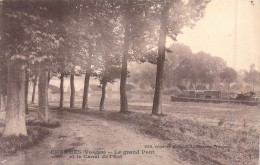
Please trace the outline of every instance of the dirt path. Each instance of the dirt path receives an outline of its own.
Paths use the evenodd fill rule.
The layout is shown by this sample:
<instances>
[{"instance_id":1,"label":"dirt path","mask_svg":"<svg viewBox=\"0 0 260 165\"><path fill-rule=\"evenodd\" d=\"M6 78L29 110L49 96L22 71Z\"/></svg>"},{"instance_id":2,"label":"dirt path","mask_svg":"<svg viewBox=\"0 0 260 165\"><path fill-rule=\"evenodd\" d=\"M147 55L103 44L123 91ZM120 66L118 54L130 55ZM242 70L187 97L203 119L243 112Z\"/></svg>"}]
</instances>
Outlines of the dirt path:
<instances>
[{"instance_id":1,"label":"dirt path","mask_svg":"<svg viewBox=\"0 0 260 165\"><path fill-rule=\"evenodd\" d=\"M131 165L149 165L173 165L182 164L186 163L180 160L171 150L155 148L145 148L145 145L166 145L165 142L159 140L140 133L139 131L132 126L130 126L113 121L107 121L95 118L90 116L66 112L62 112L62 114L57 115L56 113L52 114L60 120L61 126L53 130L50 136L39 145L27 151L17 153L15 156L0 160L0 164L7 165L17 165L15 164L24 165L74 165L79 164L112 165L116 164ZM60 154L60 150L78 150L79 154ZM86 153L85 150L92 151L100 151L101 154L96 155L94 154ZM124 155L124 151L135 151L135 154L130 154ZM117 154L117 156L109 156L111 155L115 155L115 149L117 153L121 151L121 154ZM84 158L84 156L89 156L97 158ZM82 158L75 158L79 155ZM102 158L104 154L107 158ZM142 153L144 149L145 153Z\"/></svg>"}]
</instances>

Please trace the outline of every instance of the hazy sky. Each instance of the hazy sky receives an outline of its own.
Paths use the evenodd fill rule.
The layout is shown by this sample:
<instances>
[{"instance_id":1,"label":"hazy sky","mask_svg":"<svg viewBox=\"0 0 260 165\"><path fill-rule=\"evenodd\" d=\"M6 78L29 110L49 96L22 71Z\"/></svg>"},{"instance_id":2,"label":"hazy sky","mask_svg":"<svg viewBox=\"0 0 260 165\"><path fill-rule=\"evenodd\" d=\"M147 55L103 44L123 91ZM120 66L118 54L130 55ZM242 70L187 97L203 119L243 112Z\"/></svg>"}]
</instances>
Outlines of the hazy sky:
<instances>
[{"instance_id":1,"label":"hazy sky","mask_svg":"<svg viewBox=\"0 0 260 165\"><path fill-rule=\"evenodd\" d=\"M201 50L205 52L209 53L214 56L220 56L226 61L228 65L238 70L243 69L248 69L250 64L255 63L257 70L260 70L260 9L260 0L254 0L254 4L255 5L251 4L251 0L212 0L208 5L205 14L204 18L198 21L194 29L189 29L187 28L183 29L183 34L178 36L178 42L184 43L186 45L190 46L193 52L197 52Z\"/></svg>"}]
</instances>

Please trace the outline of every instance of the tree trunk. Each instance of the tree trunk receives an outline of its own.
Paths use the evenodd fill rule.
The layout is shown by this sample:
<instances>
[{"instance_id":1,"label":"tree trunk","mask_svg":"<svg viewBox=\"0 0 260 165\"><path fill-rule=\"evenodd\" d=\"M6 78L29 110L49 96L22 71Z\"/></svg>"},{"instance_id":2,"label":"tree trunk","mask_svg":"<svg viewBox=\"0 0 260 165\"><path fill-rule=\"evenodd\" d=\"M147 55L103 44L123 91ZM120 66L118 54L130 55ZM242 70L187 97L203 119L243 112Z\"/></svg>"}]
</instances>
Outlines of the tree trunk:
<instances>
[{"instance_id":1,"label":"tree trunk","mask_svg":"<svg viewBox=\"0 0 260 165\"><path fill-rule=\"evenodd\" d=\"M26 75L25 82L25 113L28 114L29 114L28 105L28 97L29 83L29 72L26 68L25 73L25 77Z\"/></svg>"},{"instance_id":2,"label":"tree trunk","mask_svg":"<svg viewBox=\"0 0 260 165\"><path fill-rule=\"evenodd\" d=\"M1 93L0 96L0 112L3 111L7 110L6 109L6 104L5 95Z\"/></svg>"},{"instance_id":3,"label":"tree trunk","mask_svg":"<svg viewBox=\"0 0 260 165\"><path fill-rule=\"evenodd\" d=\"M8 97L6 112L6 120L5 129L3 133L3 136L16 135L14 136L22 135L27 136L27 133L25 121L25 71L20 63L9 62L8 65L8 74L7 95L7 99Z\"/></svg>"},{"instance_id":4,"label":"tree trunk","mask_svg":"<svg viewBox=\"0 0 260 165\"><path fill-rule=\"evenodd\" d=\"M100 109L98 110L103 111L104 109L104 105L105 101L106 91L107 82L105 82L107 81L103 82L102 87L102 94L100 102Z\"/></svg>"},{"instance_id":5,"label":"tree trunk","mask_svg":"<svg viewBox=\"0 0 260 165\"><path fill-rule=\"evenodd\" d=\"M32 97L32 104L36 103L35 102L35 96L38 79L39 75L38 71L35 75L33 82L33 86Z\"/></svg>"},{"instance_id":6,"label":"tree trunk","mask_svg":"<svg viewBox=\"0 0 260 165\"><path fill-rule=\"evenodd\" d=\"M48 85L50 83L51 77L51 70L49 68L48 73Z\"/></svg>"},{"instance_id":7,"label":"tree trunk","mask_svg":"<svg viewBox=\"0 0 260 165\"><path fill-rule=\"evenodd\" d=\"M126 5L127 5L126 9L125 18L125 26L123 50L122 65L121 70L120 87L120 112L127 112L128 110L127 95L126 90L127 72L127 65L128 57L127 59L129 48L129 43L130 25L129 20L131 16L130 17L130 12L132 5L132 1L127 1Z\"/></svg>"},{"instance_id":8,"label":"tree trunk","mask_svg":"<svg viewBox=\"0 0 260 165\"><path fill-rule=\"evenodd\" d=\"M38 90L38 98L39 106L38 115L38 119L44 121L48 121L49 117L48 99L48 85L49 87L48 80L48 70L44 69L46 68L41 68L39 77Z\"/></svg>"},{"instance_id":9,"label":"tree trunk","mask_svg":"<svg viewBox=\"0 0 260 165\"><path fill-rule=\"evenodd\" d=\"M70 77L70 84L71 88L70 103L70 108L74 108L75 96L75 91L74 78L74 74L71 74Z\"/></svg>"},{"instance_id":10,"label":"tree trunk","mask_svg":"<svg viewBox=\"0 0 260 165\"><path fill-rule=\"evenodd\" d=\"M60 82L60 105L59 106L60 108L63 107L64 95L64 73L61 73Z\"/></svg>"},{"instance_id":11,"label":"tree trunk","mask_svg":"<svg viewBox=\"0 0 260 165\"><path fill-rule=\"evenodd\" d=\"M6 111L7 102L6 95L2 93L1 96L1 107L0 111Z\"/></svg>"},{"instance_id":12,"label":"tree trunk","mask_svg":"<svg viewBox=\"0 0 260 165\"><path fill-rule=\"evenodd\" d=\"M3 100L3 104L4 102L3 106L5 111L6 111L7 105L7 95L4 95Z\"/></svg>"},{"instance_id":13,"label":"tree trunk","mask_svg":"<svg viewBox=\"0 0 260 165\"><path fill-rule=\"evenodd\" d=\"M3 98L2 100L3 96L0 92L0 112L3 111L3 100L2 102Z\"/></svg>"},{"instance_id":14,"label":"tree trunk","mask_svg":"<svg viewBox=\"0 0 260 165\"><path fill-rule=\"evenodd\" d=\"M88 107L88 98L89 86L90 74L88 70L85 75L84 88L83 98L82 109L87 109Z\"/></svg>"},{"instance_id":15,"label":"tree trunk","mask_svg":"<svg viewBox=\"0 0 260 165\"><path fill-rule=\"evenodd\" d=\"M156 80L155 90L153 103L152 114L153 114L157 115L162 114L162 100L163 82L164 67L165 57L165 51L166 33L166 23L165 18L168 14L167 15L169 8L166 6L163 11L161 15L161 25L159 34L158 49L157 67Z\"/></svg>"},{"instance_id":16,"label":"tree trunk","mask_svg":"<svg viewBox=\"0 0 260 165\"><path fill-rule=\"evenodd\" d=\"M92 58L92 54L93 48L91 43L89 43L89 50L88 48L89 59L86 71L84 83L84 91L83 96L82 109L88 109L88 96L89 88L89 84L91 73Z\"/></svg>"}]
</instances>

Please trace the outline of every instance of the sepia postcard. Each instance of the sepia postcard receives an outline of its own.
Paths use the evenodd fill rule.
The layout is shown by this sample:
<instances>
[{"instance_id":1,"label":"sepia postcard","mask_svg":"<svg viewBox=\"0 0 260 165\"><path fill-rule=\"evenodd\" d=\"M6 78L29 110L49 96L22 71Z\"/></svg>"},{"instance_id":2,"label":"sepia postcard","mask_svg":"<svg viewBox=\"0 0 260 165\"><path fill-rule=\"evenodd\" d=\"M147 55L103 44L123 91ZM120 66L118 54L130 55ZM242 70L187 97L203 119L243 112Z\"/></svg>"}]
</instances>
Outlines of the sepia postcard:
<instances>
[{"instance_id":1,"label":"sepia postcard","mask_svg":"<svg viewBox=\"0 0 260 165\"><path fill-rule=\"evenodd\" d=\"M260 0L255 0L0 0L0 165L260 165L259 153L260 111Z\"/></svg>"}]
</instances>

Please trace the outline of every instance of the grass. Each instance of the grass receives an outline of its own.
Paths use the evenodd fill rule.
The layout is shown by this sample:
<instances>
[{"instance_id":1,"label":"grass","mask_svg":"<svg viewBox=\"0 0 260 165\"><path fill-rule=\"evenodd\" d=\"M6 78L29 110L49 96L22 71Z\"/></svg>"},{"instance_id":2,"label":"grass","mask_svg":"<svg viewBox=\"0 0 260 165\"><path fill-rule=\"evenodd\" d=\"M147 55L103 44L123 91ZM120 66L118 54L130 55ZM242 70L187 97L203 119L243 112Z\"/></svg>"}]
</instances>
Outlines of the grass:
<instances>
[{"instance_id":1,"label":"grass","mask_svg":"<svg viewBox=\"0 0 260 165\"><path fill-rule=\"evenodd\" d=\"M27 132L28 136L21 136L23 135L15 136L10 136L4 137L0 135L0 157L10 156L18 151L28 149L38 144L39 143L50 134L50 132L49 128L56 128L60 126L60 124L58 121L54 120L42 121L35 119L35 115L32 110L26 120L26 122ZM4 127L4 125L2 122L2 127Z\"/></svg>"},{"instance_id":2,"label":"grass","mask_svg":"<svg viewBox=\"0 0 260 165\"><path fill-rule=\"evenodd\" d=\"M213 162L219 162L216 164L230 164L233 162L236 164L255 164L258 160L258 142L259 136L257 130L242 127L239 129L233 129L233 127L224 127L225 119L223 118L217 125L210 125L187 119L178 118L169 114L166 116L158 116L137 112L125 113L106 111L102 111L102 112L89 109L88 111L78 109L73 111L68 108L64 108L63 110L87 115L102 119L114 121L136 127L142 133L163 140L172 145L190 146L189 145L211 146L213 148L178 148L177 151L182 159L191 159L199 164L209 164Z\"/></svg>"},{"instance_id":3,"label":"grass","mask_svg":"<svg viewBox=\"0 0 260 165\"><path fill-rule=\"evenodd\" d=\"M111 97L107 97L106 106L110 111L98 111L99 97L90 97L89 105L96 105L87 110L64 108L62 110L83 114L106 120L110 120L136 128L143 134L163 140L172 145L189 145L212 146L212 148L176 148L177 152L182 159L198 164L257 164L259 155L259 134L256 129L259 124L259 106L252 107L252 106L232 104L225 103L217 104L212 103L170 102L170 96L164 96L164 112L168 116L157 116L151 115L152 101L152 95L141 95L142 97L138 95L133 95L129 100L129 109L133 112L125 113L119 113L119 101ZM78 96L75 102L76 107L81 107L81 96ZM42 125L34 121L28 121L27 125ZM65 106L69 106L69 98L67 95L67 102L65 98ZM56 101L52 105L57 105ZM74 145L79 145L75 143Z\"/></svg>"},{"instance_id":4,"label":"grass","mask_svg":"<svg viewBox=\"0 0 260 165\"><path fill-rule=\"evenodd\" d=\"M29 127L27 128L28 136L18 135L20 136L8 136L6 137L0 136L0 156L8 156L13 154L17 152L18 151L30 148L42 141L50 132L48 129L41 127Z\"/></svg>"},{"instance_id":5,"label":"grass","mask_svg":"<svg viewBox=\"0 0 260 165\"><path fill-rule=\"evenodd\" d=\"M49 128L56 128L60 126L60 123L58 121L54 120L43 121L35 119L28 119L30 120L26 120L26 125L29 126L37 126Z\"/></svg>"}]
</instances>

